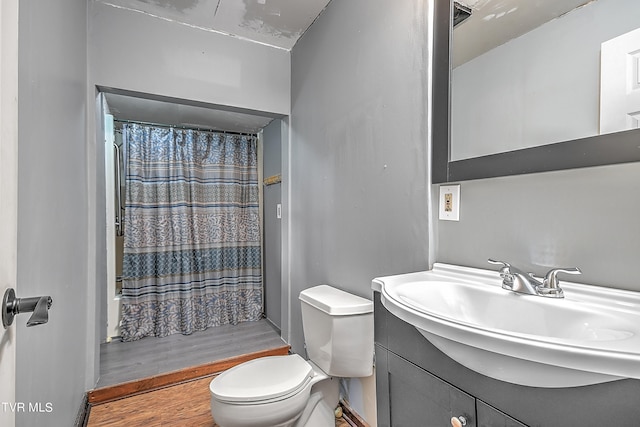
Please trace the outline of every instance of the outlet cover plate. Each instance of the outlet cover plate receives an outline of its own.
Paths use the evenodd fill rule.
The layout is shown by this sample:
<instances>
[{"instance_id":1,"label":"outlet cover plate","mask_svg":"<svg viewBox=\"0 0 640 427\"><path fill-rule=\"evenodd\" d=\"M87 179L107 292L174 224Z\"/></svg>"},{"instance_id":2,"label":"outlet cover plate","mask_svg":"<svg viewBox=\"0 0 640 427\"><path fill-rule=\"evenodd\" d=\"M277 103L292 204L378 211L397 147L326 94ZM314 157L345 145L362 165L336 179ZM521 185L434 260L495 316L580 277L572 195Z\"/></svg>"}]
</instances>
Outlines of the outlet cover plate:
<instances>
[{"instance_id":1,"label":"outlet cover plate","mask_svg":"<svg viewBox=\"0 0 640 427\"><path fill-rule=\"evenodd\" d=\"M460 184L452 185L440 186L439 205L439 220L459 221L460 211Z\"/></svg>"}]
</instances>

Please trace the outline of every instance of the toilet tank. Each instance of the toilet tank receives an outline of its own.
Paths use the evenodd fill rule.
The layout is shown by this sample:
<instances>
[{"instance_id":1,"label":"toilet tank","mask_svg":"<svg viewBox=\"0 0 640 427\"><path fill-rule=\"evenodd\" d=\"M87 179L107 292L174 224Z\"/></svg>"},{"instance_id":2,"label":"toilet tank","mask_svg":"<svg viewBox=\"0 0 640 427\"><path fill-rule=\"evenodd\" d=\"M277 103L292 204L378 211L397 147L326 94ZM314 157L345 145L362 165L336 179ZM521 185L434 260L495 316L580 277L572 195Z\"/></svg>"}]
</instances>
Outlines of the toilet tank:
<instances>
[{"instance_id":1,"label":"toilet tank","mask_svg":"<svg viewBox=\"0 0 640 427\"><path fill-rule=\"evenodd\" d=\"M330 376L345 377L365 377L373 374L374 334L373 305L371 301L327 285L320 285L304 290L300 294L303 328L307 353L310 360Z\"/></svg>"}]
</instances>

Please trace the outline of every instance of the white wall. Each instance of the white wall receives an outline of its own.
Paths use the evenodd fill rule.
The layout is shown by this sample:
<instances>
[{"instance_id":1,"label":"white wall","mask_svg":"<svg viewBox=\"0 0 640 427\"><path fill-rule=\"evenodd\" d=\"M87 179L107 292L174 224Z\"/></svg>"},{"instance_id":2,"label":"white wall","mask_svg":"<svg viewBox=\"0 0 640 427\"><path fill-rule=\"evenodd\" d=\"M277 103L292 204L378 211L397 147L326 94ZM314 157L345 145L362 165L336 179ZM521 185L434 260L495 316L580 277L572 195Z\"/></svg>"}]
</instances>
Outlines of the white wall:
<instances>
[{"instance_id":1,"label":"white wall","mask_svg":"<svg viewBox=\"0 0 640 427\"><path fill-rule=\"evenodd\" d=\"M86 91L87 2L83 0L67 0L47 1L25 0L19 2L18 159L18 254L17 273L19 297L50 295L53 301L48 324L26 329L28 314L22 314L15 319L17 339L16 402L39 405L43 412L25 410L16 414L16 424L20 426L66 426L73 425L86 391L86 372L92 370L93 345L87 342L87 331L93 323L87 309L89 294L88 266L91 261L87 253L89 188L87 184Z\"/></svg>"},{"instance_id":2,"label":"white wall","mask_svg":"<svg viewBox=\"0 0 640 427\"><path fill-rule=\"evenodd\" d=\"M289 166L285 165L290 195L289 271L284 273L290 282L291 342L294 351L304 355L299 296L300 290L325 283L371 299L371 280L377 276L428 269L429 183L428 147L429 53L427 18L428 2L391 2L379 0L333 1L292 50L292 104ZM375 395L372 381L348 387L355 393L349 397L358 413L375 424Z\"/></svg>"},{"instance_id":3,"label":"white wall","mask_svg":"<svg viewBox=\"0 0 640 427\"><path fill-rule=\"evenodd\" d=\"M600 84L600 53L601 43L640 26L637 18L640 14L640 3L636 0L600 0L590 3L488 52L454 69L452 79L452 102L451 157L455 160L580 138L599 134Z\"/></svg>"}]
</instances>

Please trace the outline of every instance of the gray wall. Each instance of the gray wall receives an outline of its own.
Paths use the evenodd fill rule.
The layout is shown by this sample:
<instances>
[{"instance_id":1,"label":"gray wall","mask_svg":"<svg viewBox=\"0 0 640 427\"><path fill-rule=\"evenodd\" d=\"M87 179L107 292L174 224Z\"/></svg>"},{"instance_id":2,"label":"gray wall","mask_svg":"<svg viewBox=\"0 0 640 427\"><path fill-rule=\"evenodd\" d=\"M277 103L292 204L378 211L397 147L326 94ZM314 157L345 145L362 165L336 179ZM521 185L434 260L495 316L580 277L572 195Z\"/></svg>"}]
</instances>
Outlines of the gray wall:
<instances>
[{"instance_id":1,"label":"gray wall","mask_svg":"<svg viewBox=\"0 0 640 427\"><path fill-rule=\"evenodd\" d=\"M106 278L105 213L104 152L102 145L102 112L99 104L92 101L96 96L96 86L118 89L237 109L265 112L276 115L288 114L290 109L290 55L287 51L230 37L137 12L112 6L95 0L89 4L88 64L89 72L88 95L92 108L89 113L88 133L96 136L97 143L88 155L89 169L94 172L91 184L94 189L89 214L94 232L91 237L95 248L96 271L92 274L98 294L94 305L99 318L96 337L105 336Z\"/></svg>"},{"instance_id":2,"label":"gray wall","mask_svg":"<svg viewBox=\"0 0 640 427\"><path fill-rule=\"evenodd\" d=\"M98 85L146 93L273 113L289 114L290 55L287 51L196 28L125 9L113 7L101 2L92 1L90 5L89 47L90 57L90 83Z\"/></svg>"},{"instance_id":3,"label":"gray wall","mask_svg":"<svg viewBox=\"0 0 640 427\"><path fill-rule=\"evenodd\" d=\"M18 228L18 297L49 295L54 299L48 324L26 329L27 314L18 316L15 321L17 338L16 402L51 405L52 412L17 412L16 424L20 426L68 426L73 424L86 390L85 377L91 357L87 340L87 329L91 324L87 307L88 293L88 206L86 123L86 54L87 2L83 0L61 0L50 2L28 0L20 2L19 19L19 91Z\"/></svg>"},{"instance_id":4,"label":"gray wall","mask_svg":"<svg viewBox=\"0 0 640 427\"><path fill-rule=\"evenodd\" d=\"M332 284L359 295L371 298L370 281L378 275L405 272L427 267L428 245L428 185L426 108L427 92L426 60L427 46L426 11L421 4L409 3L402 5L385 2L360 0L345 2L332 2L292 50L291 173L291 267L293 348L301 352L303 342L298 295L301 290L322 283Z\"/></svg>"},{"instance_id":5,"label":"gray wall","mask_svg":"<svg viewBox=\"0 0 640 427\"><path fill-rule=\"evenodd\" d=\"M264 269L265 311L267 318L278 328L282 328L282 306L281 302L282 292L281 256L282 246L281 236L282 230L282 220L278 219L276 213L277 205L282 203L281 189L282 183L264 186ZM263 129L263 177L267 178L282 173L281 163L282 151L282 120L276 119Z\"/></svg>"},{"instance_id":6,"label":"gray wall","mask_svg":"<svg viewBox=\"0 0 640 427\"><path fill-rule=\"evenodd\" d=\"M600 57L601 43L637 28L640 4L637 0L599 0L577 9L456 68L453 72L452 97L452 159L456 160L599 134L600 94Z\"/></svg>"},{"instance_id":7,"label":"gray wall","mask_svg":"<svg viewBox=\"0 0 640 427\"><path fill-rule=\"evenodd\" d=\"M640 254L640 164L631 164L608 166L461 182L460 222L437 221L437 252L436 261L490 269L495 268L485 261L489 257L503 260L538 274L544 274L550 267L580 267L584 273L580 276L561 276L568 280L610 287L640 291L637 269L638 258ZM438 187L433 185L435 201Z\"/></svg>"},{"instance_id":8,"label":"gray wall","mask_svg":"<svg viewBox=\"0 0 640 427\"><path fill-rule=\"evenodd\" d=\"M289 185L290 189L290 270L291 342L294 351L304 354L299 295L300 290L319 284L329 284L371 299L370 280L376 276L428 269L429 186L427 109L428 79L427 6L422 2L405 2L395 3L379 0L332 1L292 50L291 124ZM367 408L355 408L364 416Z\"/></svg>"},{"instance_id":9,"label":"gray wall","mask_svg":"<svg viewBox=\"0 0 640 427\"><path fill-rule=\"evenodd\" d=\"M49 324L26 330L26 315L17 319L17 374L16 400L25 403L52 403L53 413L17 413L17 425L72 425L86 391L94 386L97 379L98 341L103 329L100 312L104 302L105 271L104 210L104 176L100 103L96 101L95 84L280 114L289 112L289 52L220 36L148 17L81 0L62 0L54 2L20 2L19 117L18 278L19 296L51 295L54 301Z\"/></svg>"}]
</instances>

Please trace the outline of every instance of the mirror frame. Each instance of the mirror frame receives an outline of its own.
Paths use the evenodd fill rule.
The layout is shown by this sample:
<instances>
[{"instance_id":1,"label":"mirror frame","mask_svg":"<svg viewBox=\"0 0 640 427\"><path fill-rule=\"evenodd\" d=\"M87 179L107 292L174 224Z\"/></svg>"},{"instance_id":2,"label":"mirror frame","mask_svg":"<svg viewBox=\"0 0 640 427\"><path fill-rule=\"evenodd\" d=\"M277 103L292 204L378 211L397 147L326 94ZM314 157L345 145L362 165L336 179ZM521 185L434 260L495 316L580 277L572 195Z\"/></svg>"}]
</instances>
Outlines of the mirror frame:
<instances>
[{"instance_id":1,"label":"mirror frame","mask_svg":"<svg viewBox=\"0 0 640 427\"><path fill-rule=\"evenodd\" d=\"M450 157L450 115L451 107L450 92L451 58L450 51L453 28L452 24L453 12L452 0L434 0L433 88L432 93L433 110L432 131L432 184L535 173L634 162L640 161L640 129L600 135L478 157L452 161Z\"/></svg>"}]
</instances>

